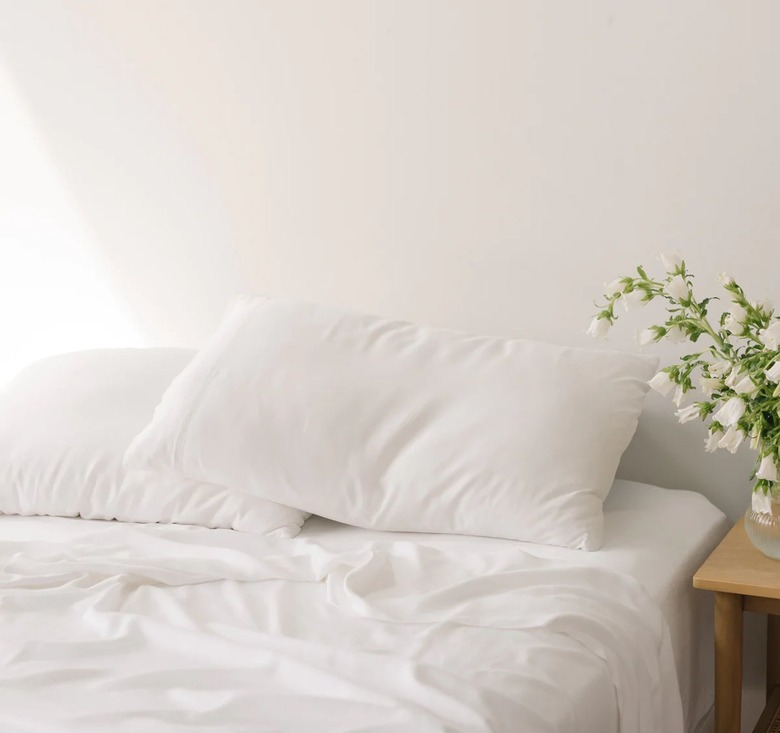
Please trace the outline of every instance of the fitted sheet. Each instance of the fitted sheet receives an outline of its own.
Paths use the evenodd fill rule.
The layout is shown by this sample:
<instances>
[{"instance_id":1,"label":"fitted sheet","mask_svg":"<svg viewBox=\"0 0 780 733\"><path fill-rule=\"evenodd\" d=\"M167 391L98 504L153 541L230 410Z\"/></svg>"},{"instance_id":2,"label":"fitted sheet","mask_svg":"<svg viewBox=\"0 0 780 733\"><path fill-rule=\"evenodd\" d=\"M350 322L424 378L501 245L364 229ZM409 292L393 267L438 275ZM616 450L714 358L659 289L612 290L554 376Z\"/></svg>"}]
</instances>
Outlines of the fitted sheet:
<instances>
[{"instance_id":1,"label":"fitted sheet","mask_svg":"<svg viewBox=\"0 0 780 733\"><path fill-rule=\"evenodd\" d=\"M370 532L313 517L296 540L265 540L224 530L124 525L75 519L0 517L0 543L5 571L0 589L0 719L3 731L92 731L255 730L488 730L671 731L674 715L669 689L679 687L686 730L691 730L712 704L709 598L691 589L690 575L728 528L722 514L699 495L618 481L605 507L606 528L604 549L591 553L485 538ZM591 610L580 618L560 611L567 592ZM512 708L513 689L533 700ZM245 690L248 674L260 687ZM520 637L522 652L508 652ZM657 700L636 693L651 689Z\"/></svg>"}]
</instances>

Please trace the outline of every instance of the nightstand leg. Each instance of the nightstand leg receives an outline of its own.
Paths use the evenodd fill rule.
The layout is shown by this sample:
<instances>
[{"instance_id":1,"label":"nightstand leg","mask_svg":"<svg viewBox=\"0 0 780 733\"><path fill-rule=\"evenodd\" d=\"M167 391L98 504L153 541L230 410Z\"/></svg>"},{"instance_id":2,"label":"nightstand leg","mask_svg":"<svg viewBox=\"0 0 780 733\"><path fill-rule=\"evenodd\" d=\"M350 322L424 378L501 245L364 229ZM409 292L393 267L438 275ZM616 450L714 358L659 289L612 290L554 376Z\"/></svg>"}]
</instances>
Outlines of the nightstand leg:
<instances>
[{"instance_id":1,"label":"nightstand leg","mask_svg":"<svg viewBox=\"0 0 780 733\"><path fill-rule=\"evenodd\" d=\"M767 667L766 671L767 693L767 700L774 687L780 686L780 616L772 614L768 614L767 619Z\"/></svg>"},{"instance_id":2,"label":"nightstand leg","mask_svg":"<svg viewBox=\"0 0 780 733\"><path fill-rule=\"evenodd\" d=\"M715 733L739 733L741 716L742 678L742 596L729 593L715 592Z\"/></svg>"}]
</instances>

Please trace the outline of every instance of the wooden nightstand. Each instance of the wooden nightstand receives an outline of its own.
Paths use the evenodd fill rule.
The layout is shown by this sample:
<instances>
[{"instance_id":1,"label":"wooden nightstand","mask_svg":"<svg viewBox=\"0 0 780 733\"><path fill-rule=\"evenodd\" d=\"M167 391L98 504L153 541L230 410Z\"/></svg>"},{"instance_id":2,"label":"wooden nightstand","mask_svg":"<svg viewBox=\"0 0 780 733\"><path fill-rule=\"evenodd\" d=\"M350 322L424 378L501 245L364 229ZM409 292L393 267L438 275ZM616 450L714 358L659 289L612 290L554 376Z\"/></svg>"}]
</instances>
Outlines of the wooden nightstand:
<instances>
[{"instance_id":1,"label":"wooden nightstand","mask_svg":"<svg viewBox=\"0 0 780 733\"><path fill-rule=\"evenodd\" d=\"M767 558L753 546L745 533L742 519L736 524L695 574L693 581L693 587L715 591L715 733L740 733L742 685L742 615L745 611L768 614L767 664L767 705L753 733L780 733L780 611L780 561Z\"/></svg>"}]
</instances>

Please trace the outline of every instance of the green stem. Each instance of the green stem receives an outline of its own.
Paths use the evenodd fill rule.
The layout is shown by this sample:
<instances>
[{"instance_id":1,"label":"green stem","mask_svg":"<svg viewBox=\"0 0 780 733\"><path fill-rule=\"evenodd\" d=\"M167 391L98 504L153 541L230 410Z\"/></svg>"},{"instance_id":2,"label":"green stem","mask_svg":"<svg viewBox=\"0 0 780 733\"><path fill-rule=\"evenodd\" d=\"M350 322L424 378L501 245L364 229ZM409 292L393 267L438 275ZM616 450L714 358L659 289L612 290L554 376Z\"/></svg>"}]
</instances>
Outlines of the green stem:
<instances>
[{"instance_id":1,"label":"green stem","mask_svg":"<svg viewBox=\"0 0 780 733\"><path fill-rule=\"evenodd\" d=\"M729 350L728 346L712 326L703 311L693 299L691 292L691 309L695 311L698 317L699 324L704 331L711 337L717 346L721 356L730 361L734 361L727 354Z\"/></svg>"}]
</instances>

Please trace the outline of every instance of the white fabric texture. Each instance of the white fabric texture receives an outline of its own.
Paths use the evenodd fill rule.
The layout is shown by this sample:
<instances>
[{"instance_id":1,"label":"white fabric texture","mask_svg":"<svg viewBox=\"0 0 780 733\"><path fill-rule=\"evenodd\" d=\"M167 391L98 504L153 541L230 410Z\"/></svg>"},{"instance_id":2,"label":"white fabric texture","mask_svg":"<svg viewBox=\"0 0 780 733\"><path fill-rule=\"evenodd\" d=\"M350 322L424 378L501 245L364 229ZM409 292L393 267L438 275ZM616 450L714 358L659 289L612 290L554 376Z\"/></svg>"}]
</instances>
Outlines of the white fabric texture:
<instances>
[{"instance_id":1,"label":"white fabric texture","mask_svg":"<svg viewBox=\"0 0 780 733\"><path fill-rule=\"evenodd\" d=\"M194 356L192 351L176 349L109 349L70 353L45 359L28 366L0 394L0 514L75 516L143 522L173 522L234 529L288 537L297 533L305 518L301 512L225 487L139 471L125 471L122 466L123 455L134 436L148 423L166 387Z\"/></svg>"},{"instance_id":2,"label":"white fabric texture","mask_svg":"<svg viewBox=\"0 0 780 733\"><path fill-rule=\"evenodd\" d=\"M711 595L694 589L690 579L731 527L727 518L702 495L694 492L668 490L632 481L616 480L605 504L605 543L598 552L585 554L570 549L531 543L517 543L523 550L542 558L569 562L573 555L579 563L603 568L635 578L660 607L669 627L687 731L692 732L713 707L713 612ZM615 730L614 709L604 703L604 679L580 673L565 683L571 697L579 699L579 719L590 721L588 730L608 732ZM369 541L405 536L360 529L316 517L307 522L300 536L316 540L330 548L343 550ZM491 552L504 541L470 537L411 534L409 538L458 548L462 552Z\"/></svg>"},{"instance_id":3,"label":"white fabric texture","mask_svg":"<svg viewBox=\"0 0 780 733\"><path fill-rule=\"evenodd\" d=\"M335 520L372 529L452 533L510 538L592 550L600 547L603 523L602 504L612 483L619 459L633 435L656 359L629 354L561 347L536 342L482 337L347 312L337 308L278 299L246 297L233 303L217 334L167 390L151 424L132 442L125 465L227 486Z\"/></svg>"},{"instance_id":4,"label":"white fabric texture","mask_svg":"<svg viewBox=\"0 0 780 733\"><path fill-rule=\"evenodd\" d=\"M674 559L653 523L671 515L687 519L686 531L672 543L687 564L716 544L725 520L703 497L630 485L616 486L617 510L608 509L605 551L588 553L485 538L376 533L315 519L297 538L287 540L192 527L138 525L43 518L3 517L0 527L0 728L11 731L173 733L196 730L217 733L281 731L483 732L498 733L681 733L684 729L671 640L663 612L677 568L658 569ZM651 578L632 577L625 569L656 566ZM633 501L647 488L653 496L644 506Z\"/></svg>"}]
</instances>

